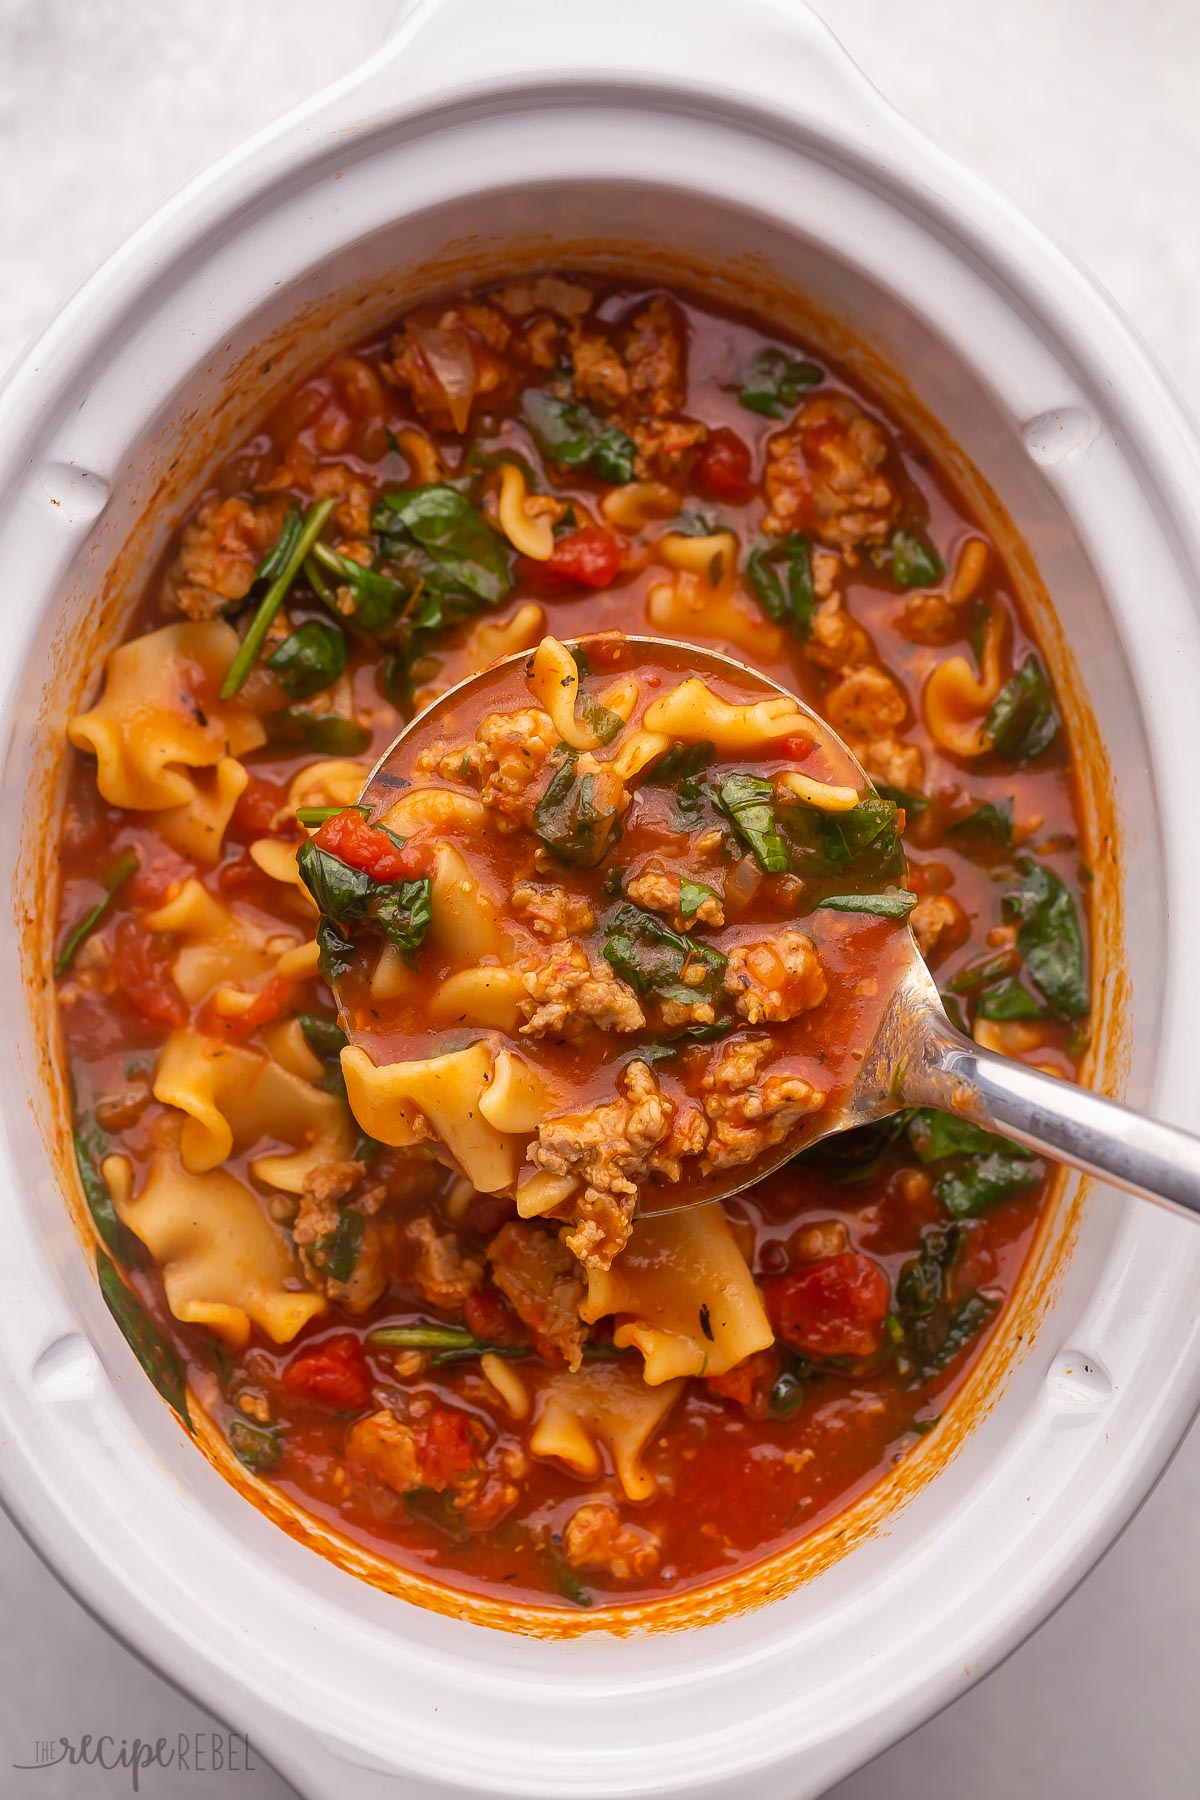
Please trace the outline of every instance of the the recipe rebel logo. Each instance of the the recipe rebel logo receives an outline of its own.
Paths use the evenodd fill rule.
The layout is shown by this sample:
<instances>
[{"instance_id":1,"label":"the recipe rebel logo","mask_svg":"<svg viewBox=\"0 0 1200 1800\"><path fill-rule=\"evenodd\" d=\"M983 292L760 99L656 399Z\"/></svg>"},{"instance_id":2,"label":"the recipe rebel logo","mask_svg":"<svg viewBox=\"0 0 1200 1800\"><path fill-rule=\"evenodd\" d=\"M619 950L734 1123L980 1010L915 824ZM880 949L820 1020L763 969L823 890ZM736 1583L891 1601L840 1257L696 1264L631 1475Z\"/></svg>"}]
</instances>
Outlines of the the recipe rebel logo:
<instances>
[{"instance_id":1,"label":"the recipe rebel logo","mask_svg":"<svg viewBox=\"0 0 1200 1800\"><path fill-rule=\"evenodd\" d=\"M32 1760L12 1762L12 1770L32 1775L60 1765L127 1773L131 1792L142 1792L142 1776L149 1770L168 1770L188 1774L233 1777L255 1771L258 1767L250 1741L242 1734L213 1731L152 1738L85 1734L74 1740L65 1736L36 1741Z\"/></svg>"}]
</instances>

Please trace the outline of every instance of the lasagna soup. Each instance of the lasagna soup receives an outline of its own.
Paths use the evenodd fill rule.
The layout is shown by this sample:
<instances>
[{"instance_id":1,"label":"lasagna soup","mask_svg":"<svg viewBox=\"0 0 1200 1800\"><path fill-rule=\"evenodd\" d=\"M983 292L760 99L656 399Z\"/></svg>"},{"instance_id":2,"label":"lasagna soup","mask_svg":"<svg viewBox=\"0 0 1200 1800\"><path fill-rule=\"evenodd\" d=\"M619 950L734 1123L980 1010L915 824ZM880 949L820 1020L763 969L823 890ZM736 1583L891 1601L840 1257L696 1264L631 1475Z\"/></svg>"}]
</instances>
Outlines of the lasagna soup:
<instances>
[{"instance_id":1,"label":"lasagna soup","mask_svg":"<svg viewBox=\"0 0 1200 1800\"><path fill-rule=\"evenodd\" d=\"M60 841L59 1022L102 1291L139 1360L186 1424L204 1411L252 1475L382 1557L457 1589L562 1608L597 1608L710 1584L791 1544L845 1506L938 1425L1018 1276L1050 1175L1038 1157L945 1114L913 1111L812 1146L732 1199L638 1218L632 1199L674 1157L756 1160L845 1082L873 1004L854 974L911 928L956 1021L982 1044L1072 1078L1087 1038L1087 889L1069 743L1049 676L997 550L923 446L815 350L687 294L546 273L422 306L302 381L225 461L182 524L68 734L73 753ZM801 728L744 754L672 697L694 678L680 644L727 653L807 700L850 746L875 789L822 760ZM449 711L384 828L356 808L369 770L407 720L469 674L516 652L509 702L477 717ZM564 1131L526 1069L589 1101ZM510 1141L503 1165L471 1158L491 1103ZM676 641L648 657L633 701L622 634ZM372 1088L407 1061L402 1130ZM716 685L726 712L753 700Z\"/></svg>"}]
</instances>

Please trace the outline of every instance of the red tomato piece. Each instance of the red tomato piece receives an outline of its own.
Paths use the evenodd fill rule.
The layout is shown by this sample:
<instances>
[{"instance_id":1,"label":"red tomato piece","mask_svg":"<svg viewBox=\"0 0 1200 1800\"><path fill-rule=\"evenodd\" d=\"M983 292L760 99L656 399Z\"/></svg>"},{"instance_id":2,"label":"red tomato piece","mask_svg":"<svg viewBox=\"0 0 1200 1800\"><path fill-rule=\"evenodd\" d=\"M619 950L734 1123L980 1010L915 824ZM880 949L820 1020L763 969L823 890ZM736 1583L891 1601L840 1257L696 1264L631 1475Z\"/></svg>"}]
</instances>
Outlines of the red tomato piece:
<instances>
[{"instance_id":1,"label":"red tomato piece","mask_svg":"<svg viewBox=\"0 0 1200 1800\"><path fill-rule=\"evenodd\" d=\"M235 805L231 820L231 827L235 835L249 839L271 834L277 828L274 822L277 816L286 812L288 793L287 785L251 774ZM286 817L279 822L290 836L291 826L290 817Z\"/></svg>"},{"instance_id":2,"label":"red tomato piece","mask_svg":"<svg viewBox=\"0 0 1200 1800\"><path fill-rule=\"evenodd\" d=\"M517 566L518 581L535 593L553 594L575 586L601 589L610 585L619 573L622 556L621 546L611 535L597 528L588 527L562 537L557 542L550 558L542 561L520 556Z\"/></svg>"},{"instance_id":3,"label":"red tomato piece","mask_svg":"<svg viewBox=\"0 0 1200 1800\"><path fill-rule=\"evenodd\" d=\"M753 1353L725 1374L706 1377L706 1385L714 1392L740 1405L754 1418L765 1417L771 1388L779 1372L779 1357L774 1347Z\"/></svg>"},{"instance_id":4,"label":"red tomato piece","mask_svg":"<svg viewBox=\"0 0 1200 1800\"><path fill-rule=\"evenodd\" d=\"M726 426L710 433L701 450L694 471L697 485L707 497L742 505L752 498L755 490L750 449L738 435Z\"/></svg>"},{"instance_id":5,"label":"red tomato piece","mask_svg":"<svg viewBox=\"0 0 1200 1800\"><path fill-rule=\"evenodd\" d=\"M112 968L117 988L130 1006L149 1024L179 1027L188 1022L188 1008L174 981L170 966L175 951L165 937L150 932L138 919L130 917L122 920L117 928L113 945Z\"/></svg>"},{"instance_id":6,"label":"red tomato piece","mask_svg":"<svg viewBox=\"0 0 1200 1800\"><path fill-rule=\"evenodd\" d=\"M346 1332L331 1337L309 1350L302 1351L288 1364L283 1373L283 1385L292 1395L343 1411L357 1411L367 1406L371 1400L372 1378L361 1341L354 1333Z\"/></svg>"},{"instance_id":7,"label":"red tomato piece","mask_svg":"<svg viewBox=\"0 0 1200 1800\"><path fill-rule=\"evenodd\" d=\"M481 1289L468 1295L463 1306L466 1325L475 1337L483 1341L505 1345L515 1345L524 1342L524 1332L513 1310L500 1294L491 1289Z\"/></svg>"},{"instance_id":8,"label":"red tomato piece","mask_svg":"<svg viewBox=\"0 0 1200 1800\"><path fill-rule=\"evenodd\" d=\"M317 847L380 882L396 882L415 878L427 872L431 858L431 846L424 844L398 846L386 831L368 823L356 809L350 808L331 816L321 824L314 838Z\"/></svg>"},{"instance_id":9,"label":"red tomato piece","mask_svg":"<svg viewBox=\"0 0 1200 1800\"><path fill-rule=\"evenodd\" d=\"M815 739L798 734L784 738L780 743L779 754L788 761L799 762L807 760L813 753L816 747Z\"/></svg>"},{"instance_id":10,"label":"red tomato piece","mask_svg":"<svg viewBox=\"0 0 1200 1800\"><path fill-rule=\"evenodd\" d=\"M122 891L122 898L135 906L156 907L164 903L170 888L196 875L197 871L195 863L158 838L143 837L136 844L139 865Z\"/></svg>"},{"instance_id":11,"label":"red tomato piece","mask_svg":"<svg viewBox=\"0 0 1200 1800\"><path fill-rule=\"evenodd\" d=\"M773 1277L763 1283L764 1302L776 1335L795 1350L815 1356L860 1358L872 1355L878 1348L883 1322L890 1304L890 1286L884 1270L872 1259L860 1253L848 1252L812 1263L789 1274Z\"/></svg>"},{"instance_id":12,"label":"red tomato piece","mask_svg":"<svg viewBox=\"0 0 1200 1800\"><path fill-rule=\"evenodd\" d=\"M480 1428L467 1414L449 1408L437 1408L428 1416L418 1454L422 1474L428 1486L440 1491L456 1483L473 1469L475 1450L482 1432Z\"/></svg>"}]
</instances>

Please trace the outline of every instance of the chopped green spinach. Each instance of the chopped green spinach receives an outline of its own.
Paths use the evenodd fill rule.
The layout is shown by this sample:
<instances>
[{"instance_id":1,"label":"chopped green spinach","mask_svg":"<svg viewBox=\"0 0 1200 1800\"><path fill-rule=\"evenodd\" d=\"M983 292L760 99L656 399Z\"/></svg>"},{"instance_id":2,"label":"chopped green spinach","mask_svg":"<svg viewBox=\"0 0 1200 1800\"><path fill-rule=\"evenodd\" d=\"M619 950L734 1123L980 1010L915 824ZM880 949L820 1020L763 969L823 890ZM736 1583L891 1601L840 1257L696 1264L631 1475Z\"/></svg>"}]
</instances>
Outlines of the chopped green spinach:
<instances>
[{"instance_id":1,"label":"chopped green spinach","mask_svg":"<svg viewBox=\"0 0 1200 1800\"><path fill-rule=\"evenodd\" d=\"M278 711L267 716L263 721L269 746L274 749L303 750L325 757L352 757L360 754L370 746L371 732L356 721L334 713L317 713L298 707Z\"/></svg>"},{"instance_id":2,"label":"chopped green spinach","mask_svg":"<svg viewBox=\"0 0 1200 1800\"><path fill-rule=\"evenodd\" d=\"M653 992L659 999L686 1006L713 1002L720 997L728 958L714 947L677 933L655 916L634 905L626 904L620 908L608 926L603 952L607 961L641 996ZM685 979L685 967L692 980Z\"/></svg>"},{"instance_id":3,"label":"chopped green spinach","mask_svg":"<svg viewBox=\"0 0 1200 1800\"><path fill-rule=\"evenodd\" d=\"M593 772L578 773L578 756L572 751L563 750L561 761L532 815L533 828L547 850L562 864L586 867L596 866L621 834L620 818L616 808L599 805L596 797L597 775Z\"/></svg>"},{"instance_id":4,"label":"chopped green spinach","mask_svg":"<svg viewBox=\"0 0 1200 1800\"><path fill-rule=\"evenodd\" d=\"M785 626L803 640L811 636L816 603L812 579L810 541L801 533L792 533L772 545L759 545L750 553L747 563L747 577L755 595L768 617L775 623Z\"/></svg>"},{"instance_id":5,"label":"chopped green spinach","mask_svg":"<svg viewBox=\"0 0 1200 1800\"><path fill-rule=\"evenodd\" d=\"M183 1368L173 1345L163 1337L138 1298L125 1284L115 1265L103 1249L97 1246L96 1265L101 1293L109 1310L138 1361L159 1393L175 1411L187 1427L191 1429Z\"/></svg>"},{"instance_id":6,"label":"chopped green spinach","mask_svg":"<svg viewBox=\"0 0 1200 1800\"><path fill-rule=\"evenodd\" d=\"M117 893L139 866L137 854L129 849L116 861L104 879L104 891L100 900L95 903L70 931L55 961L53 971L55 977L61 977L69 968L79 948L104 917Z\"/></svg>"},{"instance_id":7,"label":"chopped green spinach","mask_svg":"<svg viewBox=\"0 0 1200 1800\"><path fill-rule=\"evenodd\" d=\"M1061 727L1061 719L1039 659L1030 652L1019 670L1004 684L987 714L984 728L996 752L1007 759L1015 761L1035 758L1051 746Z\"/></svg>"},{"instance_id":8,"label":"chopped green spinach","mask_svg":"<svg viewBox=\"0 0 1200 1800\"><path fill-rule=\"evenodd\" d=\"M770 782L745 773L735 773L724 780L715 796L717 803L767 873L782 873L790 869L788 850L778 828L775 809L775 790Z\"/></svg>"},{"instance_id":9,"label":"chopped green spinach","mask_svg":"<svg viewBox=\"0 0 1200 1800\"><path fill-rule=\"evenodd\" d=\"M633 479L636 445L618 426L607 422L578 402L557 397L544 390L528 389L522 394L522 413L544 457L569 468L584 468L606 483L620 485Z\"/></svg>"},{"instance_id":10,"label":"chopped green spinach","mask_svg":"<svg viewBox=\"0 0 1200 1800\"><path fill-rule=\"evenodd\" d=\"M333 625L319 620L310 620L301 625L266 659L266 664L290 699L302 699L331 686L344 671L347 654L344 634Z\"/></svg>"},{"instance_id":11,"label":"chopped green spinach","mask_svg":"<svg viewBox=\"0 0 1200 1800\"><path fill-rule=\"evenodd\" d=\"M264 1425L244 1415L239 1415L230 1419L226 1429L227 1439L239 1461L255 1474L267 1474L273 1472L281 1461L283 1448L281 1435L277 1427Z\"/></svg>"},{"instance_id":12,"label":"chopped green spinach","mask_svg":"<svg viewBox=\"0 0 1200 1800\"><path fill-rule=\"evenodd\" d=\"M294 507L290 507L279 541L260 567L256 579L268 579L270 584L236 653L219 691L222 701L232 700L244 684L261 650L269 629L307 555L314 546L335 502L331 497L315 503L301 520Z\"/></svg>"},{"instance_id":13,"label":"chopped green spinach","mask_svg":"<svg viewBox=\"0 0 1200 1800\"><path fill-rule=\"evenodd\" d=\"M754 354L746 370L738 397L742 406L768 418L779 419L794 410L802 394L819 385L824 380L824 372L817 364L794 356L781 348L765 347Z\"/></svg>"},{"instance_id":14,"label":"chopped green spinach","mask_svg":"<svg viewBox=\"0 0 1200 1800\"><path fill-rule=\"evenodd\" d=\"M916 904L918 897L913 893L901 890L887 893L826 895L817 902L817 908L850 913L865 913L884 917L905 918Z\"/></svg>"},{"instance_id":15,"label":"chopped green spinach","mask_svg":"<svg viewBox=\"0 0 1200 1800\"><path fill-rule=\"evenodd\" d=\"M423 594L424 606L413 619L414 627L433 628L449 621L443 603L453 594L470 596L474 602L494 606L505 599L513 586L507 542L489 525L481 512L456 488L440 483L384 494L372 510L372 527L389 540L401 539L401 547L394 559L407 575L403 542L416 546L422 557L409 560L428 593Z\"/></svg>"},{"instance_id":16,"label":"chopped green spinach","mask_svg":"<svg viewBox=\"0 0 1200 1800\"><path fill-rule=\"evenodd\" d=\"M1003 848L1011 847L1014 804L1010 797L1004 797L997 801L983 803L948 827L947 836L956 839L982 843L989 840Z\"/></svg>"},{"instance_id":17,"label":"chopped green spinach","mask_svg":"<svg viewBox=\"0 0 1200 1800\"><path fill-rule=\"evenodd\" d=\"M1023 957L1027 971L1057 1020L1064 1022L1084 1017L1090 1006L1082 935L1076 906L1070 891L1052 870L1027 855L1017 863L1021 886L1004 896L1002 904L1005 918L1018 922L1017 947Z\"/></svg>"},{"instance_id":18,"label":"chopped green spinach","mask_svg":"<svg viewBox=\"0 0 1200 1800\"><path fill-rule=\"evenodd\" d=\"M904 590L933 584L942 578L945 572L944 563L935 550L921 538L910 532L898 530L891 539L890 550L892 578L897 587Z\"/></svg>"}]
</instances>

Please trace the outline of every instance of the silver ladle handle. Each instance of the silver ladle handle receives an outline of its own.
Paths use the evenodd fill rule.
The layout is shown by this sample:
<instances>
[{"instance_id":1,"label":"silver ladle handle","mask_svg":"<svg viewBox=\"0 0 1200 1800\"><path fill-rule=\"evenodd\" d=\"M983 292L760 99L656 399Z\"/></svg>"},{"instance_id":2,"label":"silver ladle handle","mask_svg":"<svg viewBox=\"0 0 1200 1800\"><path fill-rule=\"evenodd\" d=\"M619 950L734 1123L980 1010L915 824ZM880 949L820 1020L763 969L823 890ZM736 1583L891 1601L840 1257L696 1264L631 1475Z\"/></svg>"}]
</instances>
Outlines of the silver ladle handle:
<instances>
[{"instance_id":1,"label":"silver ladle handle","mask_svg":"<svg viewBox=\"0 0 1200 1800\"><path fill-rule=\"evenodd\" d=\"M979 1046L953 1028L940 1010L930 1005L911 1033L892 1096L903 1105L936 1106L1138 1195L1193 1214L1200 1214L1200 1137L1132 1111L1117 1102Z\"/></svg>"}]
</instances>

